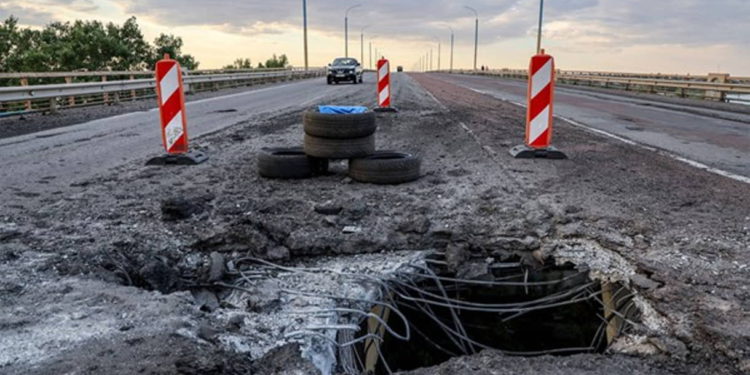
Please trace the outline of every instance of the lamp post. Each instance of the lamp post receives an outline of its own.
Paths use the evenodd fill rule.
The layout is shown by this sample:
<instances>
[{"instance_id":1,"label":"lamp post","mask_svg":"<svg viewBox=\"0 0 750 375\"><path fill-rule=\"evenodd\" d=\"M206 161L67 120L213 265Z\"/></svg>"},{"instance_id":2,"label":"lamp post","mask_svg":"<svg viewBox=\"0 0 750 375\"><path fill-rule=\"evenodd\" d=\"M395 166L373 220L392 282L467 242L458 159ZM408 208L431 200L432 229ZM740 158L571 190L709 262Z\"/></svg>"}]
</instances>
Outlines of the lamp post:
<instances>
[{"instance_id":1,"label":"lamp post","mask_svg":"<svg viewBox=\"0 0 750 375\"><path fill-rule=\"evenodd\" d=\"M373 61L372 59L373 55L372 50L373 52L372 46L373 42L377 36L377 35L370 37L369 42L369 68L372 69L373 69ZM376 51L376 55L377 57L377 53Z\"/></svg>"},{"instance_id":2,"label":"lamp post","mask_svg":"<svg viewBox=\"0 0 750 375\"><path fill-rule=\"evenodd\" d=\"M364 30L368 28L370 26L368 25L361 28L360 40L361 39L360 43L361 47L361 54L360 63L363 64L364 64Z\"/></svg>"},{"instance_id":3,"label":"lamp post","mask_svg":"<svg viewBox=\"0 0 750 375\"><path fill-rule=\"evenodd\" d=\"M361 4L357 4L348 8L345 13L345 57L349 57L348 50L348 18L349 12L353 9L361 6Z\"/></svg>"},{"instance_id":4,"label":"lamp post","mask_svg":"<svg viewBox=\"0 0 750 375\"><path fill-rule=\"evenodd\" d=\"M450 68L449 72L452 73L453 68L454 48L454 30L449 25L449 28L451 32L451 36L450 41L451 39L450 60Z\"/></svg>"},{"instance_id":5,"label":"lamp post","mask_svg":"<svg viewBox=\"0 0 750 375\"><path fill-rule=\"evenodd\" d=\"M307 0L303 0L303 23L304 55L304 61L305 71L307 71L309 66L308 63L308 45L307 22Z\"/></svg>"},{"instance_id":6,"label":"lamp post","mask_svg":"<svg viewBox=\"0 0 750 375\"><path fill-rule=\"evenodd\" d=\"M474 57L474 64L473 66L474 70L477 70L477 65L478 43L478 35L479 17L478 12L474 8L467 6L465 6L465 8L471 11L475 14L475 36Z\"/></svg>"},{"instance_id":7,"label":"lamp post","mask_svg":"<svg viewBox=\"0 0 750 375\"><path fill-rule=\"evenodd\" d=\"M432 37L438 42L437 47L438 47L437 52L437 70L440 71L441 67L441 42L439 37L435 36Z\"/></svg>"},{"instance_id":8,"label":"lamp post","mask_svg":"<svg viewBox=\"0 0 750 375\"><path fill-rule=\"evenodd\" d=\"M538 26L537 45L537 54L541 53L541 42L542 34L543 18L544 0L540 0L539 22Z\"/></svg>"}]
</instances>

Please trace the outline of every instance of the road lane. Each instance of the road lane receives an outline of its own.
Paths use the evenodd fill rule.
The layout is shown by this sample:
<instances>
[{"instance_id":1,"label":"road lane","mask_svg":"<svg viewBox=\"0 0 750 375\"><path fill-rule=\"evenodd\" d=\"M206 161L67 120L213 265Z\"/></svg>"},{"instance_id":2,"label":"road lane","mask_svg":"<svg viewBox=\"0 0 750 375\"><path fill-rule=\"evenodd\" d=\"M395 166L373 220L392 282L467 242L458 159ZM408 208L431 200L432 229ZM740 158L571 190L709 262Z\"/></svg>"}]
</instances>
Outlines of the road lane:
<instances>
[{"instance_id":1,"label":"road lane","mask_svg":"<svg viewBox=\"0 0 750 375\"><path fill-rule=\"evenodd\" d=\"M593 128L605 131L646 145L665 150L706 165L750 178L750 115L650 101L646 99L634 98L577 89L558 87L555 98L555 114ZM454 84L504 100L517 103L526 103L526 82L485 77L441 74L439 78Z\"/></svg>"},{"instance_id":2,"label":"road lane","mask_svg":"<svg viewBox=\"0 0 750 375\"><path fill-rule=\"evenodd\" d=\"M11 191L18 195L47 193L56 191L133 160L149 158L163 153L159 124L158 112L156 108L150 111L130 113L37 133L0 140L0 193ZM375 99L373 76L368 74L364 85L326 85L324 77L278 85L235 94L193 101L186 104L189 134L192 139L244 122L256 120L273 114L303 109L325 99L333 100L368 90L373 90L373 103Z\"/></svg>"}]
</instances>

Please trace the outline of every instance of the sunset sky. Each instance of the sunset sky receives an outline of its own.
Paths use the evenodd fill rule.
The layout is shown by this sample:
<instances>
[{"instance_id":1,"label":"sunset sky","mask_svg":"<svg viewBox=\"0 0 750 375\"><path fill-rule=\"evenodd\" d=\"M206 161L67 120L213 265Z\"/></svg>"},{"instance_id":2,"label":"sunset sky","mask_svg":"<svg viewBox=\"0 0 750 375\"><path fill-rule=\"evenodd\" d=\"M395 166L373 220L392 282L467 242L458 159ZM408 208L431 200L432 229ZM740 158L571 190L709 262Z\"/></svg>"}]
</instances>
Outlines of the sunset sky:
<instances>
[{"instance_id":1,"label":"sunset sky","mask_svg":"<svg viewBox=\"0 0 750 375\"><path fill-rule=\"evenodd\" d=\"M702 74L719 71L738 76L750 76L750 0L546 0L544 46L556 59L560 69L642 72L661 72ZM480 19L479 65L488 65L493 68L523 68L534 51L536 23L539 0L369 0L308 0L310 60L311 66L322 66L344 53L344 12L350 5L363 4L350 12L350 56L360 58L360 30L365 27L365 65L368 58L369 40L392 60L392 65L403 65L408 69L432 48L437 68L437 42L441 40L443 69L448 66L450 27L455 31L455 68L469 68L473 62L474 15L463 6L468 5L478 10ZM180 35L185 41L184 52L192 54L201 62L201 68L217 68L239 57L249 57L254 64L276 54L286 53L294 66L303 66L302 21L302 0L31 0L0 0L0 17L17 16L23 26L39 27L51 22L90 19L121 23L131 16L136 16L148 40L152 41L160 32Z\"/></svg>"}]
</instances>

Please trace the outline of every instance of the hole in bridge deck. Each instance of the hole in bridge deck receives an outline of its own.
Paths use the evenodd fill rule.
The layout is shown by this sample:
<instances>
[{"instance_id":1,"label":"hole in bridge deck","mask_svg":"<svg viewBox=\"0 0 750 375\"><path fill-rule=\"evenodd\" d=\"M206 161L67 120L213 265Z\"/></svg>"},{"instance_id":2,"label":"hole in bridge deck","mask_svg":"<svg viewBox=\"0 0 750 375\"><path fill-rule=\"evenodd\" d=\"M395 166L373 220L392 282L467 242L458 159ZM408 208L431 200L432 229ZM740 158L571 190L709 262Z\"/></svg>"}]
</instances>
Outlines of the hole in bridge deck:
<instances>
[{"instance_id":1,"label":"hole in bridge deck","mask_svg":"<svg viewBox=\"0 0 750 375\"><path fill-rule=\"evenodd\" d=\"M453 357L475 353L489 348L503 351L510 355L534 356L547 354L566 355L579 353L604 352L613 339L638 320L638 311L634 304L632 292L618 283L598 283L572 265L548 266L538 270L522 267L520 263L477 264L487 272L474 273L473 277L459 277L449 271L443 261L433 259L427 267L412 266L410 271L400 273L398 278L390 281L390 303L407 319L411 338L406 341L394 336L390 331L406 332L405 322L386 308L375 307L372 312L380 316L391 330L386 330L376 319L370 318L363 322L358 336L368 335L377 336L362 341L351 349L354 353L339 353L344 368L357 368L377 374L386 374L392 371L409 370L440 364Z\"/></svg>"}]
</instances>

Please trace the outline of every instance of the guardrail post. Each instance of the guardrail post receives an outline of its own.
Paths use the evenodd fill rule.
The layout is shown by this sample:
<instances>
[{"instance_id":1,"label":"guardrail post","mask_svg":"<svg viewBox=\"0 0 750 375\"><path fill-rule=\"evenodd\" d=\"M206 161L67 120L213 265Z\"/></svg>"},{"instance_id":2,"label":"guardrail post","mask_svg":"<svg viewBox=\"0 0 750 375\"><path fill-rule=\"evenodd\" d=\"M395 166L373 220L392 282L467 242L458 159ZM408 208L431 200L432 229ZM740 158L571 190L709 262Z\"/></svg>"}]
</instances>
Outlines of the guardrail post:
<instances>
[{"instance_id":1,"label":"guardrail post","mask_svg":"<svg viewBox=\"0 0 750 375\"><path fill-rule=\"evenodd\" d=\"M114 98L113 103L115 105L119 105L120 103L120 92L115 92L113 95Z\"/></svg>"},{"instance_id":2,"label":"guardrail post","mask_svg":"<svg viewBox=\"0 0 750 375\"><path fill-rule=\"evenodd\" d=\"M104 104L108 104L109 102L109 94L105 92L103 95L103 98ZM102 76L101 79L102 82L106 82L107 81L107 77L106 76Z\"/></svg>"},{"instance_id":3,"label":"guardrail post","mask_svg":"<svg viewBox=\"0 0 750 375\"><path fill-rule=\"evenodd\" d=\"M30 100L28 100L24 102L24 104L25 110L29 111L32 109L32 105ZM21 78L20 81L21 86L28 86L28 79L26 78Z\"/></svg>"},{"instance_id":4,"label":"guardrail post","mask_svg":"<svg viewBox=\"0 0 750 375\"><path fill-rule=\"evenodd\" d=\"M70 96L69 98L68 96L68 106L70 107L74 107L75 105L75 98L74 96ZM67 84L71 84L73 81L73 77L65 77L65 81Z\"/></svg>"},{"instance_id":5,"label":"guardrail post","mask_svg":"<svg viewBox=\"0 0 750 375\"><path fill-rule=\"evenodd\" d=\"M707 82L723 84L729 82L730 75L721 73L709 73L706 79ZM726 92L722 91L710 90L706 90L705 95L705 100L719 101L723 102L726 101Z\"/></svg>"},{"instance_id":6,"label":"guardrail post","mask_svg":"<svg viewBox=\"0 0 750 375\"><path fill-rule=\"evenodd\" d=\"M135 101L136 99L136 90L131 90L130 93L131 101ZM135 80L134 75L131 74L129 78L131 80Z\"/></svg>"},{"instance_id":7,"label":"guardrail post","mask_svg":"<svg viewBox=\"0 0 750 375\"><path fill-rule=\"evenodd\" d=\"M54 97L49 99L49 113L52 114L56 114L58 111L57 97Z\"/></svg>"}]
</instances>

